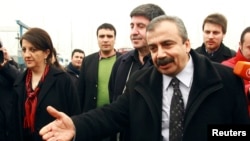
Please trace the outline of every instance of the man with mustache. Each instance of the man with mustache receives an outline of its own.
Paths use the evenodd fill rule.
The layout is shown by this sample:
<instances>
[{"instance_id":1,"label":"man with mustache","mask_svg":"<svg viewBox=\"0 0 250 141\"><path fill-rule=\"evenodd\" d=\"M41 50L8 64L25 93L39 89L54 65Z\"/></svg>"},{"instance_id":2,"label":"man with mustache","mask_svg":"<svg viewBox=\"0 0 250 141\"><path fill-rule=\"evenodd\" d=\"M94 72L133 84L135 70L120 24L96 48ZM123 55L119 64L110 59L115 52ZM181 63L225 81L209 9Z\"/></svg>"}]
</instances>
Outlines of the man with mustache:
<instances>
[{"instance_id":1,"label":"man with mustache","mask_svg":"<svg viewBox=\"0 0 250 141\"><path fill-rule=\"evenodd\" d=\"M214 13L209 15L204 19L202 27L203 31L203 45L195 49L198 53L202 54L209 58L211 60L219 63L232 57L235 56L236 52L223 44L223 39L226 33L227 29L227 20L225 16L219 13Z\"/></svg>"},{"instance_id":2,"label":"man with mustache","mask_svg":"<svg viewBox=\"0 0 250 141\"><path fill-rule=\"evenodd\" d=\"M44 140L51 141L57 140L64 141L70 141L75 137L76 141L80 140L89 141L96 136L105 136L121 130L125 131L125 141L207 141L208 137L211 132L208 128L209 125L216 124L228 125L239 124L249 124L249 120L245 95L241 78L233 74L232 69L221 64L213 62L203 56L196 53L191 47L185 26L182 20L177 17L162 15L152 20L149 24L146 31L146 37L154 66L146 69L136 71L127 82L125 92L114 102L104 107L77 116L69 117L65 114L51 107L47 108L48 112L57 119L40 130L40 135L42 135ZM178 96L182 97L183 100L175 106L180 105L184 106L184 115L179 119L183 122L177 126L182 129L178 140L170 140L172 128L171 120L172 110L170 114L171 106L171 99L177 95L176 88L171 86L177 83L170 83L174 79L178 79L179 83Z\"/></svg>"},{"instance_id":3,"label":"man with mustache","mask_svg":"<svg viewBox=\"0 0 250 141\"><path fill-rule=\"evenodd\" d=\"M157 59L157 64L158 66L165 65L169 64L170 63L174 62L174 58L170 58L166 57L165 58L161 58Z\"/></svg>"}]
</instances>

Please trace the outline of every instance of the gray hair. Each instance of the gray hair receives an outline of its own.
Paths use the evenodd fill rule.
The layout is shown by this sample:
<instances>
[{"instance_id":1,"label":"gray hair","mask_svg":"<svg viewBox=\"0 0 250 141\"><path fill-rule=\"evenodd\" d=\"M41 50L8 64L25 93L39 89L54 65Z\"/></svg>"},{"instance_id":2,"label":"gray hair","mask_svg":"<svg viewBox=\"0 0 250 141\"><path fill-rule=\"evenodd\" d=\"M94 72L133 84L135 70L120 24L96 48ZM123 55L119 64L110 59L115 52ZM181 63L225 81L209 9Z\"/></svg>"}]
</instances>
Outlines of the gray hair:
<instances>
[{"instance_id":1,"label":"gray hair","mask_svg":"<svg viewBox=\"0 0 250 141\"><path fill-rule=\"evenodd\" d=\"M177 27L179 34L183 41L184 43L187 39L188 41L188 34L185 26L183 21L178 17L174 16L163 15L159 16L155 18L151 21L147 27L146 32L149 32L154 30L161 22L166 21L172 22L175 23L175 24Z\"/></svg>"}]
</instances>

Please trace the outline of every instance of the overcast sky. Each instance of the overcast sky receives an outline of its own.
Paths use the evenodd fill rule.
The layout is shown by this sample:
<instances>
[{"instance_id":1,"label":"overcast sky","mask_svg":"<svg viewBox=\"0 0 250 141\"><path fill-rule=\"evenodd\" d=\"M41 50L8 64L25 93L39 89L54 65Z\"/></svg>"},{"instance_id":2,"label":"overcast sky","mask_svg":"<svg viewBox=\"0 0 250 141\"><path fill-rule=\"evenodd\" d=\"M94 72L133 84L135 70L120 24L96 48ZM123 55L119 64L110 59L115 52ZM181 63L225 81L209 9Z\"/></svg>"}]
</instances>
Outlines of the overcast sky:
<instances>
[{"instance_id":1,"label":"overcast sky","mask_svg":"<svg viewBox=\"0 0 250 141\"><path fill-rule=\"evenodd\" d=\"M201 26L204 18L209 14L216 12L224 14L228 20L228 31L223 42L227 45L236 50L238 49L239 38L242 31L246 26L250 26L249 9L249 5L247 0L232 1L224 0L142 0L90 0L86 1L82 0L0 0L1 4L0 13L0 37L4 44L14 56L17 52L18 41L15 38L19 30L18 26L15 21L20 20L27 25L31 27L39 27L44 29L51 35L54 45L58 51L69 58L73 48L81 48L88 54L98 51L96 36L96 28L101 24L105 22L113 24L117 30L117 36L115 48L126 47L132 47L129 39L130 25L129 27L130 19L129 14L131 10L139 4L148 3L154 3L159 5L165 10L166 14L178 16L183 19L187 29L193 49L202 44L202 30Z\"/></svg>"}]
</instances>

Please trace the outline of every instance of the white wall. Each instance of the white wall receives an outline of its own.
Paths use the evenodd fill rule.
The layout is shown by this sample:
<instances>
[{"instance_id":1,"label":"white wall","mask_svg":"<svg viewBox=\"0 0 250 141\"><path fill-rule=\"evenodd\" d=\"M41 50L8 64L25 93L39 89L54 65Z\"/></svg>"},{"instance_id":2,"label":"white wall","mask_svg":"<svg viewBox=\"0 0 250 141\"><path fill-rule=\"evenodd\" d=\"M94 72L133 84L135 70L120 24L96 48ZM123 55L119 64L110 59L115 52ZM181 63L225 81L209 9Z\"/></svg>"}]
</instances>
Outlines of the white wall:
<instances>
[{"instance_id":1,"label":"white wall","mask_svg":"<svg viewBox=\"0 0 250 141\"><path fill-rule=\"evenodd\" d=\"M96 38L96 28L101 24L105 22L113 23L117 30L116 48L127 46L131 46L129 38L130 26L129 27L130 19L129 14L132 9L138 5L144 3L154 3L160 5L168 15L176 15L183 19L187 29L193 49L202 44L202 31L201 26L204 18L209 14L215 12L219 12L225 15L228 20L228 31L223 42L233 49L237 50L241 32L246 26L250 26L250 21L248 9L248 1L246 0L237 1L217 0L166 0L128 0L124 1L114 0L107 0L103 1L99 0L84 1L80 0L64 0L60 1L52 0L21 0L9 0L7 1L1 0L0 18L0 37L8 48L13 56L17 51L17 40L13 38L17 34L14 32L9 33L1 31L6 26L18 29L15 20L20 20L31 27L40 27L45 29L51 36L55 47L57 48L58 52L69 58L73 48L81 48L88 54L98 51L98 48Z\"/></svg>"}]
</instances>

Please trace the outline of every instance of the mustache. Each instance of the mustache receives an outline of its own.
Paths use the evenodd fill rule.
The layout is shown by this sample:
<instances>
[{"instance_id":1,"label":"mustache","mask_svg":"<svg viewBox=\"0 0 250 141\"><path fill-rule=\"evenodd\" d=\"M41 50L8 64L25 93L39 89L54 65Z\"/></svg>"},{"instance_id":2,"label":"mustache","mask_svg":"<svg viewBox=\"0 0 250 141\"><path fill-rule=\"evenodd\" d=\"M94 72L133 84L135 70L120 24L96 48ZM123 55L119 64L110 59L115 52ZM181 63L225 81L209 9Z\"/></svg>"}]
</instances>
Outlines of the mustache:
<instances>
[{"instance_id":1,"label":"mustache","mask_svg":"<svg viewBox=\"0 0 250 141\"><path fill-rule=\"evenodd\" d=\"M142 37L138 36L131 36L131 39L134 40L139 40L144 39Z\"/></svg>"},{"instance_id":2,"label":"mustache","mask_svg":"<svg viewBox=\"0 0 250 141\"><path fill-rule=\"evenodd\" d=\"M161 58L157 59L156 63L157 63L158 66L165 65L169 63L174 62L174 58L170 58L166 57L165 58Z\"/></svg>"}]
</instances>

